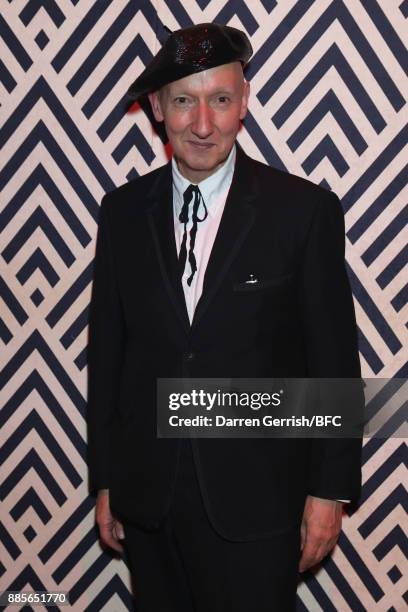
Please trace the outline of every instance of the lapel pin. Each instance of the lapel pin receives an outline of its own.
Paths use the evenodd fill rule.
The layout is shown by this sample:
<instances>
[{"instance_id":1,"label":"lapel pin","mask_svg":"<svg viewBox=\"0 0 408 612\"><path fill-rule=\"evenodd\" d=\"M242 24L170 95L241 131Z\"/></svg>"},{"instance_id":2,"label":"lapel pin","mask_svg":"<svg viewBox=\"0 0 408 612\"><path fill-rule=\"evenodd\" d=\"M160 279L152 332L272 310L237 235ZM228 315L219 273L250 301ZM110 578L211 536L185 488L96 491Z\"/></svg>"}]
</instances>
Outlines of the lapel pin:
<instances>
[{"instance_id":1,"label":"lapel pin","mask_svg":"<svg viewBox=\"0 0 408 612\"><path fill-rule=\"evenodd\" d=\"M252 274L249 275L250 278L244 282L247 284L253 284L258 282L258 279L253 277L255 276Z\"/></svg>"}]
</instances>

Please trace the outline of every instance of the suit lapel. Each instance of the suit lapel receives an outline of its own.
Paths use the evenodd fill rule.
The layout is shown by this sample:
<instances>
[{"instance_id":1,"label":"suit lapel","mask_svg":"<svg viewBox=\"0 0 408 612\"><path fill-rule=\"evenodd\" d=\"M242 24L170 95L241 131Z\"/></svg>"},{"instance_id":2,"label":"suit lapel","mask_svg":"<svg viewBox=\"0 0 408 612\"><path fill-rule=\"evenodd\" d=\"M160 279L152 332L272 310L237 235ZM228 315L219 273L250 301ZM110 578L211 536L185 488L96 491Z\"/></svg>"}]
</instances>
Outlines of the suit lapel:
<instances>
[{"instance_id":1,"label":"suit lapel","mask_svg":"<svg viewBox=\"0 0 408 612\"><path fill-rule=\"evenodd\" d=\"M181 281L178 271L178 258L175 240L173 210L172 175L171 161L165 165L146 197L152 201L147 211L149 224L161 271L163 282L182 325L185 331L189 333L190 325Z\"/></svg>"},{"instance_id":2,"label":"suit lapel","mask_svg":"<svg viewBox=\"0 0 408 612\"><path fill-rule=\"evenodd\" d=\"M255 175L251 166L252 159L248 157L237 143L237 154L233 177L221 220L206 270L202 295L196 307L192 324L192 329L197 325L208 308L218 288L222 282L253 224L256 216L256 209L251 202L258 196L258 187Z\"/></svg>"}]
</instances>

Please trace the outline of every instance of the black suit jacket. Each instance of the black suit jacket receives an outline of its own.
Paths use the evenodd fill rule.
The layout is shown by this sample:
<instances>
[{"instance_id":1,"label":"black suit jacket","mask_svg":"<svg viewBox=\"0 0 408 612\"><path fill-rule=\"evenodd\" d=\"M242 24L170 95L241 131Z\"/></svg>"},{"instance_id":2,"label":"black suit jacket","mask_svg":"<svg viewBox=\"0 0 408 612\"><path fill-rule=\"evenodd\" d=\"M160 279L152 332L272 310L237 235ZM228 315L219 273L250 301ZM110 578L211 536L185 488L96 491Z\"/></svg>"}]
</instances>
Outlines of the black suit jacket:
<instances>
[{"instance_id":1,"label":"black suit jacket","mask_svg":"<svg viewBox=\"0 0 408 612\"><path fill-rule=\"evenodd\" d=\"M110 488L111 509L121 518L154 529L169 509L180 440L156 438L156 378L161 377L360 377L360 369L353 302L344 261L344 218L338 197L305 179L274 169L248 157L238 145L233 179L205 276L203 291L190 326L178 274L172 211L172 182L171 163L105 194L101 205L90 314L88 433L91 488ZM214 529L230 540L246 540L272 536L298 525L307 493L326 498L357 499L361 483L361 440L242 439L198 439L193 441L194 456L206 508ZM250 290L242 290L242 283L252 272L260 282Z\"/></svg>"}]
</instances>

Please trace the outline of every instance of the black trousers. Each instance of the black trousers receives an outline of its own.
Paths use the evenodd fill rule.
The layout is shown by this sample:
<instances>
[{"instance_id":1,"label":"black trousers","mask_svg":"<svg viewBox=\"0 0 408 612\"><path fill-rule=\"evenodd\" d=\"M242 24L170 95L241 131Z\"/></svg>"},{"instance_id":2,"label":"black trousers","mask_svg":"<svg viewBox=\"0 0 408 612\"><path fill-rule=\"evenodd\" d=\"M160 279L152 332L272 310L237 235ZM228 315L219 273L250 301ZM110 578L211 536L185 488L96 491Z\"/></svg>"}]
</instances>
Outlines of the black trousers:
<instances>
[{"instance_id":1,"label":"black trousers","mask_svg":"<svg viewBox=\"0 0 408 612\"><path fill-rule=\"evenodd\" d=\"M170 511L159 530L155 531L145 531L131 524L125 524L125 551L132 575L134 593L138 612L253 612L294 612L295 606L300 550L300 528L272 539L249 542L231 542L219 536L211 526L204 508L194 465L190 440L183 440L174 496Z\"/></svg>"}]
</instances>

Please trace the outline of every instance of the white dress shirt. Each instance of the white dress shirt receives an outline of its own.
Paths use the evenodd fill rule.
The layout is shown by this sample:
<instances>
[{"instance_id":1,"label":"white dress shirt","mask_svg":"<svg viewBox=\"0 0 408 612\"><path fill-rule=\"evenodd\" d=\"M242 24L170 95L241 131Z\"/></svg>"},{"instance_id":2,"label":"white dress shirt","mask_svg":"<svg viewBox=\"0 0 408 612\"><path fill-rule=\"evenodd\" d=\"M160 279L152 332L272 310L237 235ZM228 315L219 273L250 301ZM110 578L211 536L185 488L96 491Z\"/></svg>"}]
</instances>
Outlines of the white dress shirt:
<instances>
[{"instance_id":1,"label":"white dress shirt","mask_svg":"<svg viewBox=\"0 0 408 612\"><path fill-rule=\"evenodd\" d=\"M228 193L232 180L236 156L236 145L234 144L227 158L221 167L214 173L197 184L199 188L208 211L207 219L197 223L197 230L194 251L197 268L190 286L186 283L191 273L191 268L187 256L182 282L190 324L193 319L195 308L202 294L204 277L207 266L224 208ZM191 182L181 175L174 157L172 159L174 224L177 253L179 254L184 231L184 224L179 221L179 217L183 203L183 194ZM192 201L189 205L189 219L187 225L187 240L186 245L187 255L189 251L190 237L189 233L192 226ZM201 200L197 214L200 219L204 216L204 209Z\"/></svg>"}]
</instances>

